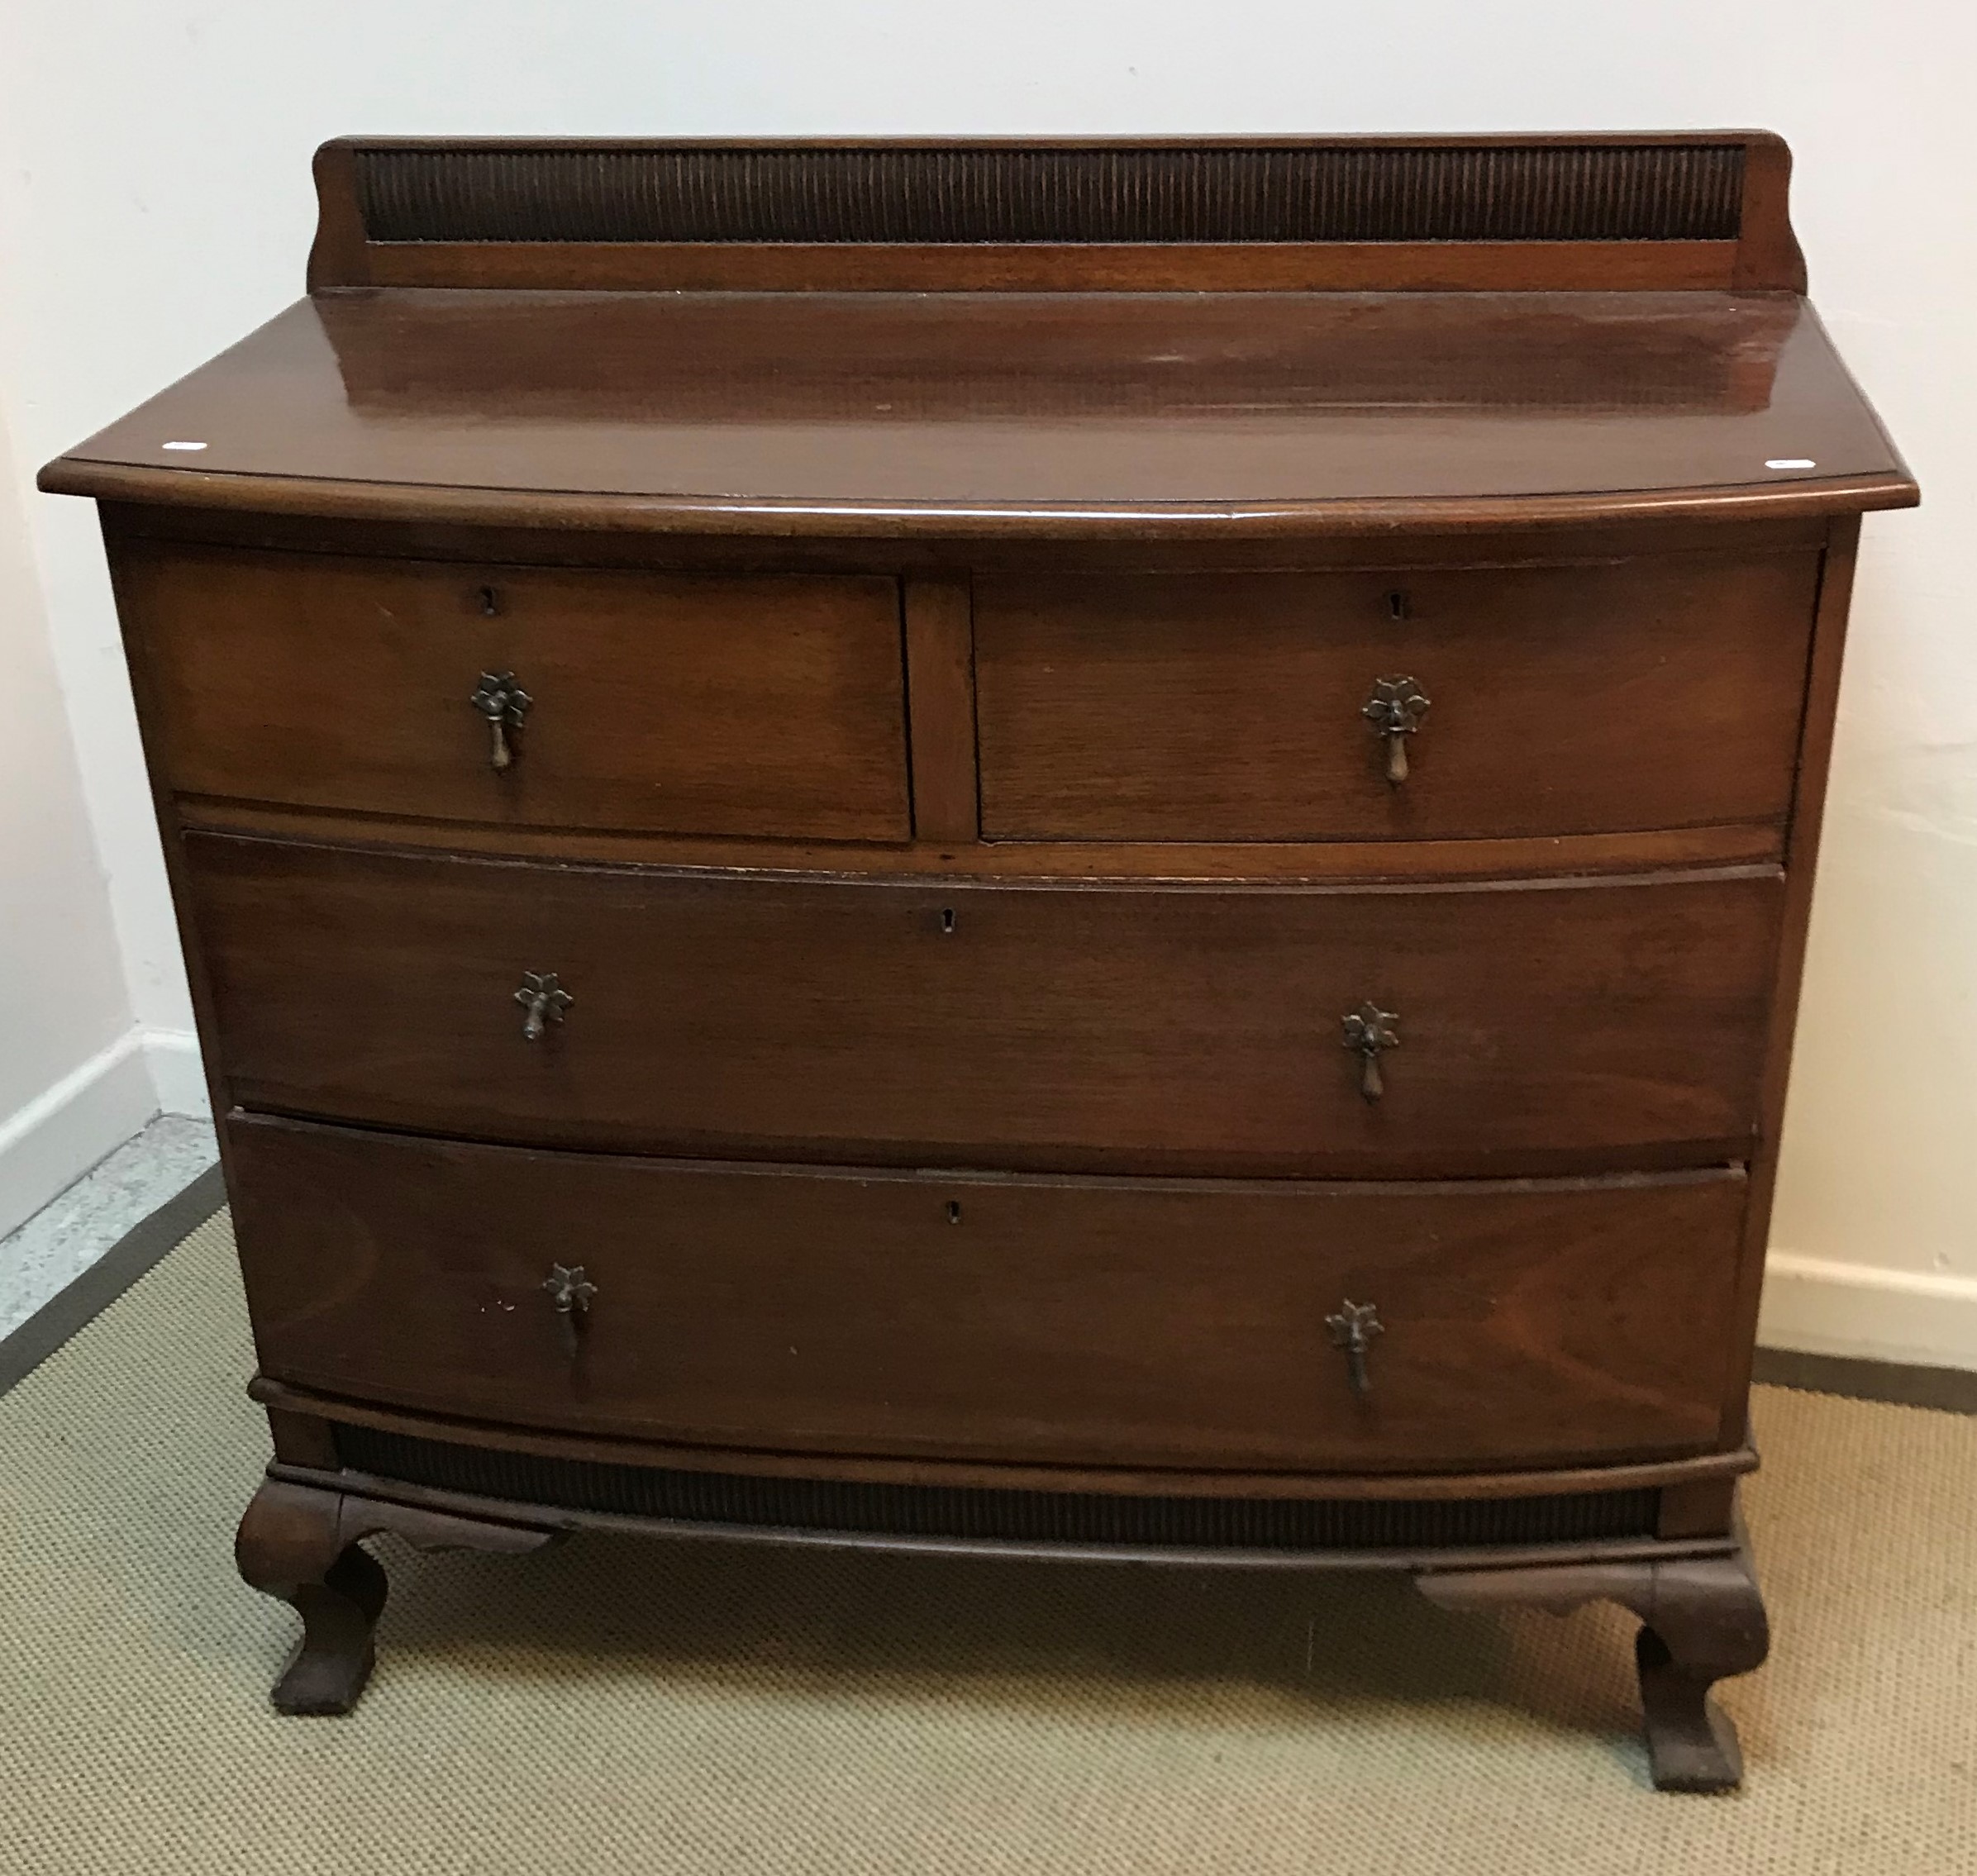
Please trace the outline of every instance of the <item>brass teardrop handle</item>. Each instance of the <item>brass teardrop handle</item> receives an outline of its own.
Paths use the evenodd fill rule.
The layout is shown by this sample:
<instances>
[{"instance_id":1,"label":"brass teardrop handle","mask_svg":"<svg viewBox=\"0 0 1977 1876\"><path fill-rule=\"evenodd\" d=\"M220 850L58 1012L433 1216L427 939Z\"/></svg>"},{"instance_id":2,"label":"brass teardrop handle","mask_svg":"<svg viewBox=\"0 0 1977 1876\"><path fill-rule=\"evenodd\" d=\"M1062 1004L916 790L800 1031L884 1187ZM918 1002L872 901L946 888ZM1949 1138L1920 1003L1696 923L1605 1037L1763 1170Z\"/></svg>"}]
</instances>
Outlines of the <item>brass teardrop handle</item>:
<instances>
[{"instance_id":1,"label":"brass teardrop handle","mask_svg":"<svg viewBox=\"0 0 1977 1876\"><path fill-rule=\"evenodd\" d=\"M1366 1361L1373 1338L1384 1332L1374 1304L1355 1304L1347 1298L1340 1312L1324 1319L1333 1344L1346 1353L1350 1382L1355 1393L1363 1397L1370 1392L1370 1380Z\"/></svg>"},{"instance_id":2,"label":"brass teardrop handle","mask_svg":"<svg viewBox=\"0 0 1977 1876\"><path fill-rule=\"evenodd\" d=\"M469 702L488 723L491 738L490 767L498 773L510 769L518 751L515 737L533 700L517 683L514 672L484 672Z\"/></svg>"},{"instance_id":3,"label":"brass teardrop handle","mask_svg":"<svg viewBox=\"0 0 1977 1876\"><path fill-rule=\"evenodd\" d=\"M523 1007L526 1015L522 1033L525 1040L533 1042L541 1039L546 1023L562 1023L565 1012L574 1004L574 998L560 986L558 973L524 973L522 987L514 993L514 1001Z\"/></svg>"},{"instance_id":4,"label":"brass teardrop handle","mask_svg":"<svg viewBox=\"0 0 1977 1876\"><path fill-rule=\"evenodd\" d=\"M598 1293L597 1286L588 1279L584 1265L570 1267L553 1263L550 1274L541 1287L550 1293L558 1312L586 1314L592 1301Z\"/></svg>"},{"instance_id":5,"label":"brass teardrop handle","mask_svg":"<svg viewBox=\"0 0 1977 1876\"><path fill-rule=\"evenodd\" d=\"M1386 780L1396 788L1407 780L1409 773L1406 738L1417 733L1422 718L1430 707L1430 699L1421 692L1415 679L1408 675L1378 678L1370 699L1362 707L1362 713L1376 733L1384 738L1386 755Z\"/></svg>"},{"instance_id":6,"label":"brass teardrop handle","mask_svg":"<svg viewBox=\"0 0 1977 1876\"><path fill-rule=\"evenodd\" d=\"M1379 1059L1384 1050L1398 1046L1398 1012L1384 1012L1370 1000L1341 1018L1344 1047L1360 1056L1360 1093L1370 1103L1384 1097L1384 1084Z\"/></svg>"},{"instance_id":7,"label":"brass teardrop handle","mask_svg":"<svg viewBox=\"0 0 1977 1876\"><path fill-rule=\"evenodd\" d=\"M586 1324L590 1304L598 1293L598 1287L588 1279L584 1265L569 1267L553 1263L550 1274L541 1286L552 1297L569 1354L577 1354L579 1333Z\"/></svg>"}]
</instances>

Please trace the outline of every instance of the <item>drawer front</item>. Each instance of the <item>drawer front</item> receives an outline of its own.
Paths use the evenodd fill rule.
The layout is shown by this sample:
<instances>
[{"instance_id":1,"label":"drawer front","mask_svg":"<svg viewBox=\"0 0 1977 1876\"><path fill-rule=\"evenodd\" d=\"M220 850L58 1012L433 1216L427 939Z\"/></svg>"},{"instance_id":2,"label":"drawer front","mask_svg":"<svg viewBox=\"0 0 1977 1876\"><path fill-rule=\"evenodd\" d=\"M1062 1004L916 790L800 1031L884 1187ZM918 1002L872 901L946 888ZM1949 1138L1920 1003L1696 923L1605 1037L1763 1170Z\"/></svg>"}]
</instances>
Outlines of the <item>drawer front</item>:
<instances>
[{"instance_id":1,"label":"drawer front","mask_svg":"<svg viewBox=\"0 0 1977 1876\"><path fill-rule=\"evenodd\" d=\"M1175 577L979 577L974 589L982 814L988 838L1204 841L1498 837L1668 828L1782 818L1792 789L1818 562L1801 554L1741 559L1665 558L1604 567Z\"/></svg>"},{"instance_id":2,"label":"drawer front","mask_svg":"<svg viewBox=\"0 0 1977 1876\"><path fill-rule=\"evenodd\" d=\"M777 881L395 855L201 834L185 842L226 1074L241 1105L508 1140L898 1163L1195 1171L1447 1173L1693 1162L1740 1157L1749 1142L1782 885L1774 875L1442 891L1055 889ZM536 1038L525 1036L524 973L558 978ZM1346 1041L1367 1005L1393 1045L1368 1059Z\"/></svg>"},{"instance_id":3,"label":"drawer front","mask_svg":"<svg viewBox=\"0 0 1977 1876\"><path fill-rule=\"evenodd\" d=\"M1378 1187L1004 1179L736 1168L464 1145L260 1120L231 1125L235 1219L263 1372L343 1396L486 1421L723 1445L1105 1464L1391 1471L1672 1456L1716 1445L1727 1388L1730 1304L1745 1182L1727 1172L1605 1181ZM1329 1323L1350 1302L1376 1310L1360 1394ZM593 1288L565 1316L556 1308L556 1265Z\"/></svg>"},{"instance_id":4,"label":"drawer front","mask_svg":"<svg viewBox=\"0 0 1977 1876\"><path fill-rule=\"evenodd\" d=\"M142 642L153 688L154 736L169 785L183 793L324 809L549 827L901 841L909 836L900 615L896 583L879 578L724 578L145 548L123 558L118 577L126 621ZM482 679L509 675L528 702Z\"/></svg>"}]
</instances>

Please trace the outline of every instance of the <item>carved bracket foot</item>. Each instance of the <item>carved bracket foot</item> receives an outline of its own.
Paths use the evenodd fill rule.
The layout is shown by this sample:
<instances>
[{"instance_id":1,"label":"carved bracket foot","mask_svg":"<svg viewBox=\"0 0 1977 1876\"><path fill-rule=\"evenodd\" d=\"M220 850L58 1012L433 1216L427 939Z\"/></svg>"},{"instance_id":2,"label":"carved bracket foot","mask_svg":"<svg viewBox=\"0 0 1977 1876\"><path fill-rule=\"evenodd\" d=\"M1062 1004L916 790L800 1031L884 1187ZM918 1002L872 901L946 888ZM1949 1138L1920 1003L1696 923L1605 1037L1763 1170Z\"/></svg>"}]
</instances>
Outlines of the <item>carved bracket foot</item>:
<instances>
[{"instance_id":1,"label":"carved bracket foot","mask_svg":"<svg viewBox=\"0 0 1977 1876\"><path fill-rule=\"evenodd\" d=\"M277 1712L298 1716L342 1715L355 1707L373 1670L374 1627L386 1601L388 1581L383 1568L360 1545L361 1537L389 1530L425 1550L468 1548L521 1555L543 1546L560 1535L552 1531L452 1516L275 1478L264 1480L244 1514L235 1545L241 1576L251 1586L292 1606L303 1620L303 1634L271 1696Z\"/></svg>"},{"instance_id":2,"label":"carved bracket foot","mask_svg":"<svg viewBox=\"0 0 1977 1876\"><path fill-rule=\"evenodd\" d=\"M1561 1614L1589 1602L1609 1599L1641 1617L1636 1652L1653 1783L1661 1790L1708 1793L1733 1789L1741 1782L1741 1755L1733 1726L1710 1693L1715 1681L1753 1670L1765 1659L1769 1646L1768 1621L1741 1532L1739 1550L1732 1555L1713 1557L1422 1574L1417 1585L1431 1601L1451 1610L1481 1610L1516 1606L1538 1607Z\"/></svg>"}]
</instances>

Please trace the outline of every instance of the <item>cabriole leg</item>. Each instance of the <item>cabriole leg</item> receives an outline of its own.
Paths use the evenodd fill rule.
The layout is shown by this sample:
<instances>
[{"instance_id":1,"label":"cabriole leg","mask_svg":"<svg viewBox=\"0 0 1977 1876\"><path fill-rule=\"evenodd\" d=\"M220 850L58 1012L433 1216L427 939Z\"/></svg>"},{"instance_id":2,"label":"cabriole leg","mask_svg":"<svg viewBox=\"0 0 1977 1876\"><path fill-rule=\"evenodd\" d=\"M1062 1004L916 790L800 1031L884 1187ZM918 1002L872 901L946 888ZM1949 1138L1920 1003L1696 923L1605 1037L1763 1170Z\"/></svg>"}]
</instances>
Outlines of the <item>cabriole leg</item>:
<instances>
[{"instance_id":1,"label":"cabriole leg","mask_svg":"<svg viewBox=\"0 0 1977 1876\"><path fill-rule=\"evenodd\" d=\"M1732 1556L1658 1565L1651 1610L1645 1610L1636 1648L1647 1740L1655 1783L1663 1790L1711 1792L1735 1788L1742 1779L1741 1755L1735 1729L1711 1693L1715 1681L1750 1671L1761 1664L1768 1654L1768 1621L1746 1551Z\"/></svg>"},{"instance_id":2,"label":"cabriole leg","mask_svg":"<svg viewBox=\"0 0 1977 1876\"><path fill-rule=\"evenodd\" d=\"M1742 1778L1741 1755L1733 1726L1713 1697L1714 1683L1759 1667L1769 1651L1768 1621L1741 1531L1736 1552L1715 1557L1422 1573L1417 1584L1430 1601L1454 1610L1481 1610L1525 1605L1562 1613L1590 1601L1610 1600L1629 1608L1643 1620L1636 1647L1646 1731L1653 1781L1662 1790L1708 1793L1734 1789Z\"/></svg>"},{"instance_id":3,"label":"cabriole leg","mask_svg":"<svg viewBox=\"0 0 1977 1876\"><path fill-rule=\"evenodd\" d=\"M251 1586L290 1604L303 1620L303 1636L272 1693L277 1711L294 1715L342 1714L353 1707L369 1677L374 1662L373 1631L387 1597L387 1578L382 1567L343 1532L343 1494L279 1480L264 1480L247 1508L236 1536L236 1555L241 1576Z\"/></svg>"},{"instance_id":4,"label":"cabriole leg","mask_svg":"<svg viewBox=\"0 0 1977 1876\"><path fill-rule=\"evenodd\" d=\"M283 1714L316 1716L348 1713L363 1692L374 1664L373 1631L386 1600L388 1581L382 1566L361 1549L357 1540L377 1531L392 1531L423 1550L475 1550L519 1555L558 1540L560 1531L431 1510L283 1478L269 1478L260 1486L243 1518L235 1545L240 1573L249 1584L291 1605L303 1619L303 1632L293 1658L273 1690L273 1704Z\"/></svg>"}]
</instances>

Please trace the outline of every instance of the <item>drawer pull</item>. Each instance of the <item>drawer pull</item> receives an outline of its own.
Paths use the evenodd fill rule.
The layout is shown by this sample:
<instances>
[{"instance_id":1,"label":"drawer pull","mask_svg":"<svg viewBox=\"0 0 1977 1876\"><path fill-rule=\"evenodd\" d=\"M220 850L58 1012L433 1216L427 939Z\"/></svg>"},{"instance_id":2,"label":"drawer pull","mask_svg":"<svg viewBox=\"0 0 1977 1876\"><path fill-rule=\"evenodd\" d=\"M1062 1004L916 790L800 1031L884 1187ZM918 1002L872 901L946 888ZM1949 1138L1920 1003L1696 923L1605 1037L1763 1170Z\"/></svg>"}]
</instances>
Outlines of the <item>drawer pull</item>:
<instances>
[{"instance_id":1,"label":"drawer pull","mask_svg":"<svg viewBox=\"0 0 1977 1876\"><path fill-rule=\"evenodd\" d=\"M469 701L489 724L491 738L490 767L498 773L510 769L517 753L513 734L519 731L533 699L517 684L513 671L503 673L484 672Z\"/></svg>"},{"instance_id":2,"label":"drawer pull","mask_svg":"<svg viewBox=\"0 0 1977 1876\"><path fill-rule=\"evenodd\" d=\"M558 1313L585 1315L598 1288L588 1279L585 1266L580 1264L571 1268L552 1263L551 1273L541 1287L550 1294Z\"/></svg>"},{"instance_id":3,"label":"drawer pull","mask_svg":"<svg viewBox=\"0 0 1977 1876\"><path fill-rule=\"evenodd\" d=\"M546 1023L562 1023L565 1011L574 1004L574 998L560 986L558 973L524 973L522 985L514 994L514 1001L524 1008L525 1018L522 1031L524 1040L532 1042L542 1038Z\"/></svg>"},{"instance_id":4,"label":"drawer pull","mask_svg":"<svg viewBox=\"0 0 1977 1876\"><path fill-rule=\"evenodd\" d=\"M1397 1028L1398 1013L1382 1011L1370 1000L1341 1018L1344 1046L1361 1058L1360 1088L1363 1098L1370 1102L1383 1098L1384 1085L1379 1059L1383 1050L1400 1045Z\"/></svg>"},{"instance_id":5,"label":"drawer pull","mask_svg":"<svg viewBox=\"0 0 1977 1876\"><path fill-rule=\"evenodd\" d=\"M586 1324L590 1303L598 1293L598 1287L588 1279L584 1265L569 1267L553 1263L550 1274L541 1287L550 1295L571 1356L577 1355L579 1335Z\"/></svg>"},{"instance_id":6,"label":"drawer pull","mask_svg":"<svg viewBox=\"0 0 1977 1876\"><path fill-rule=\"evenodd\" d=\"M1370 1392L1370 1383L1366 1360L1373 1337L1384 1332L1374 1304L1356 1305L1349 1299L1343 1302L1341 1312L1324 1319L1333 1343L1346 1353L1351 1384L1355 1394L1365 1396Z\"/></svg>"},{"instance_id":7,"label":"drawer pull","mask_svg":"<svg viewBox=\"0 0 1977 1876\"><path fill-rule=\"evenodd\" d=\"M1384 740L1386 750L1386 778L1389 784L1396 787L1406 781L1409 774L1405 738L1417 732L1421 719L1430 707L1430 700L1420 692L1415 679L1407 675L1377 679L1372 697L1362 708L1362 714Z\"/></svg>"}]
</instances>

